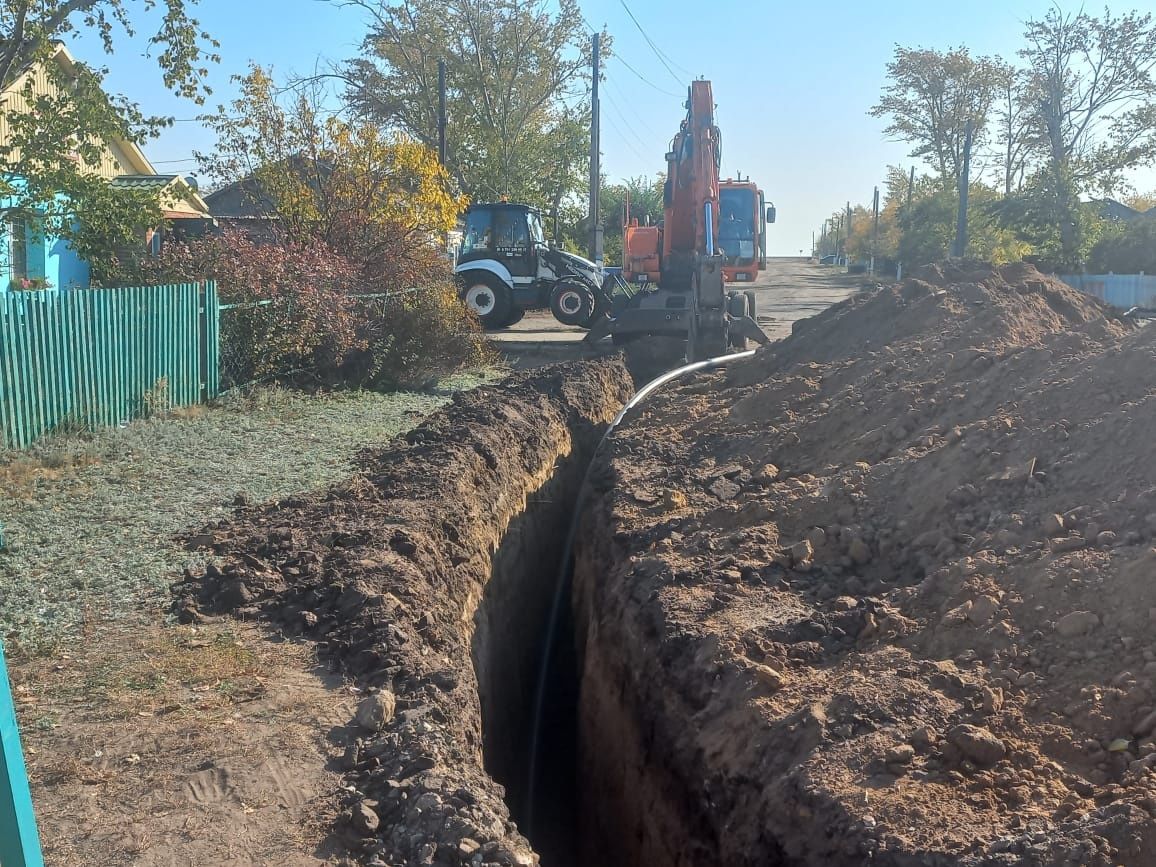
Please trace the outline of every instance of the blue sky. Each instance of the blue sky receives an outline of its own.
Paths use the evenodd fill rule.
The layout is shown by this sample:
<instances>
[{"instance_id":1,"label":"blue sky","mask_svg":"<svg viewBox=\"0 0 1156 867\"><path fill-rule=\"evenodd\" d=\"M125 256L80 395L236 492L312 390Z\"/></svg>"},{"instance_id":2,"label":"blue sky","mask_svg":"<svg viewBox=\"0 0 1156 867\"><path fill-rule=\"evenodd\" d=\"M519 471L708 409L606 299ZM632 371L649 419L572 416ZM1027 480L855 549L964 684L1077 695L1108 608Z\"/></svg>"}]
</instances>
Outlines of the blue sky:
<instances>
[{"instance_id":1,"label":"blue sky","mask_svg":"<svg viewBox=\"0 0 1156 867\"><path fill-rule=\"evenodd\" d=\"M707 4L670 0L625 0L652 41L673 60L673 75L658 59L618 0L583 0L584 17L596 28L607 27L614 40L614 51L651 83L646 83L616 58L608 64L603 92L603 166L611 180L663 171L663 153L683 114L681 98L660 92L683 93L690 75L712 79L723 138L723 174L743 173L758 181L778 207L778 222L770 234L769 247L774 254L793 254L810 247L811 234L830 213L848 200L869 203L874 185L883 181L886 164L911 165L904 145L883 140L883 122L867 116L884 83L884 68L896 44L940 48L964 44L974 52L1014 58L1026 19L1043 16L1052 0L974 0L965 4L915 0L792 2L760 0L715 0ZM194 12L221 43L222 63L212 69L213 103L231 98L230 76L244 72L250 61L272 66L276 74L305 73L356 53L364 25L357 11L326 0L201 0ZM164 92L152 62L142 57L143 39L122 41L115 57L103 58L96 42L85 38L70 46L86 60L110 67L109 88L135 97L146 111L193 119L201 110ZM210 150L214 139L196 122L180 122L144 148L159 170L193 172L192 150ZM1144 190L1156 187L1156 172L1143 171L1134 182ZM1156 2L1114 7L1156 11Z\"/></svg>"}]
</instances>

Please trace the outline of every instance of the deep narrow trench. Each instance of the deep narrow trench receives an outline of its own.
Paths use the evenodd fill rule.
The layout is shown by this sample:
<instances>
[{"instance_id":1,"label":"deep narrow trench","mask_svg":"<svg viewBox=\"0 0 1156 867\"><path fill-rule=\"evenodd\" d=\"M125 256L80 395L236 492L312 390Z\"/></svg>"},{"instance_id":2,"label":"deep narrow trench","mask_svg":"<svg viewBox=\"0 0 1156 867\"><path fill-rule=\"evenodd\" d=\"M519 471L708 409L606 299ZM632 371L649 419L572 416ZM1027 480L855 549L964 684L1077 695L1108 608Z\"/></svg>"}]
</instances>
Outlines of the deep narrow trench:
<instances>
[{"instance_id":1,"label":"deep narrow trench","mask_svg":"<svg viewBox=\"0 0 1156 867\"><path fill-rule=\"evenodd\" d=\"M629 715L629 698L617 694L616 687L603 683L589 686L596 694L581 696L583 663L579 655L571 587L573 568L569 534L578 510L588 468L602 439L603 427L571 431L573 446L569 454L558 458L550 478L529 496L524 510L511 523L492 557L490 578L476 612L471 651L479 688L485 770L504 787L510 814L547 867L579 865L590 851L598 851L600 865L616 867L626 859L627 848L599 832L597 841L584 839L584 831L601 826L621 806L594 795L595 803L582 803L581 792L590 792L579 766L580 716L585 712ZM688 795L673 780L650 786L649 773L666 778L666 768L642 767L642 789L652 788L653 808L672 807L672 814L690 818L698 811L685 805ZM693 371L709 369L753 354L744 353L676 368L649 382L627 404L618 418L664 383ZM617 797L630 798L629 792L618 792Z\"/></svg>"},{"instance_id":2,"label":"deep narrow trench","mask_svg":"<svg viewBox=\"0 0 1156 867\"><path fill-rule=\"evenodd\" d=\"M472 652L482 709L484 762L487 772L504 787L511 816L541 856L543 867L567 867L579 863L579 818L577 753L579 673L568 593L564 596L552 634L550 624L558 582L565 574L566 538L585 473L601 432L593 431L565 457L559 459L552 477L528 499L525 510L511 523L492 559L492 574L476 613ZM551 647L537 743L535 738L537 694L548 641ZM532 794L530 780L535 741L538 758Z\"/></svg>"}]
</instances>

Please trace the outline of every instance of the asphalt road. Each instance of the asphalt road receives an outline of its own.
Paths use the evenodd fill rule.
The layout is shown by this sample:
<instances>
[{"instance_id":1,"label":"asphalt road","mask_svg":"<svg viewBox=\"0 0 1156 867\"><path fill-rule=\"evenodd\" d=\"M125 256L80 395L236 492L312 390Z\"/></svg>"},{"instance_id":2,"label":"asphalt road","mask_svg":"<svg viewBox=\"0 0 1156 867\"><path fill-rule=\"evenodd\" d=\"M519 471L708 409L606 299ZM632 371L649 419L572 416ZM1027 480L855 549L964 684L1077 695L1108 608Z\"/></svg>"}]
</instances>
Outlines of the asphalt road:
<instances>
[{"instance_id":1,"label":"asphalt road","mask_svg":"<svg viewBox=\"0 0 1156 867\"><path fill-rule=\"evenodd\" d=\"M755 290L758 323L772 340L787 336L794 321L811 316L840 301L857 291L864 278L847 276L840 267L812 265L809 260L796 258L773 258L768 261L768 267L754 284L733 284L734 288ZM551 355L566 355L579 348L565 345L581 341L586 332L579 328L566 326L556 321L548 310L528 312L520 322L509 328L494 331L489 334L505 352L514 355L538 351Z\"/></svg>"}]
</instances>

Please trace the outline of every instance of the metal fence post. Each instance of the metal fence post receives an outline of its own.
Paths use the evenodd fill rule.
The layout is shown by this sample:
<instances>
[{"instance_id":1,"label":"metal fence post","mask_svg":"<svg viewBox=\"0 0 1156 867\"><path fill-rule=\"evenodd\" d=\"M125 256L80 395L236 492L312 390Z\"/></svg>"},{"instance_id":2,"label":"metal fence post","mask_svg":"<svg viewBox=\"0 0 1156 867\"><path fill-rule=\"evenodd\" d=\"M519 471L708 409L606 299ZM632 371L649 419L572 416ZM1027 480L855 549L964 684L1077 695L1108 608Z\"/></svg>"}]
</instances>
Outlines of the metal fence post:
<instances>
[{"instance_id":1,"label":"metal fence post","mask_svg":"<svg viewBox=\"0 0 1156 867\"><path fill-rule=\"evenodd\" d=\"M0 643L0 864L4 867L44 867L19 736L2 643Z\"/></svg>"}]
</instances>

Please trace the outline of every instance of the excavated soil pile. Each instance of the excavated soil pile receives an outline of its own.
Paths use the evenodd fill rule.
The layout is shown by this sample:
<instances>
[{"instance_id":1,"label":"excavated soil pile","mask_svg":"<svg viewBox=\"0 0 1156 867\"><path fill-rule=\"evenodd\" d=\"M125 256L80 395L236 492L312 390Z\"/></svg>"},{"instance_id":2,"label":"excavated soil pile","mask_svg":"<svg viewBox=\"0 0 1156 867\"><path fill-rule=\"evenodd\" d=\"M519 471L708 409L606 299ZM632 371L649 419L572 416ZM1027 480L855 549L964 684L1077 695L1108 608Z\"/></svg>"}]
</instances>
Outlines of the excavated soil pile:
<instances>
[{"instance_id":1,"label":"excavated soil pile","mask_svg":"<svg viewBox=\"0 0 1156 867\"><path fill-rule=\"evenodd\" d=\"M738 366L666 391L614 436L584 521L575 572L576 618L584 660L581 729L589 863L644 865L1156 865L1156 506L1156 328L1135 329L1095 301L1026 267L936 269L898 286L859 295L796 327L793 335Z\"/></svg>"},{"instance_id":2,"label":"excavated soil pile","mask_svg":"<svg viewBox=\"0 0 1156 867\"><path fill-rule=\"evenodd\" d=\"M218 554L217 563L180 586L179 615L190 622L220 612L272 619L283 631L318 641L324 655L366 693L347 729L333 734L346 747L342 761L349 785L341 836L359 864L533 864L538 859L511 820L502 789L483 769L492 763L514 773L518 761L501 751L522 719L503 704L525 705L532 692L560 549L579 480L601 432L633 389L623 364L607 360L545 368L513 377L500 386L467 392L405 437L361 455L360 470L349 482L327 491L252 508L192 539Z\"/></svg>"}]
</instances>

